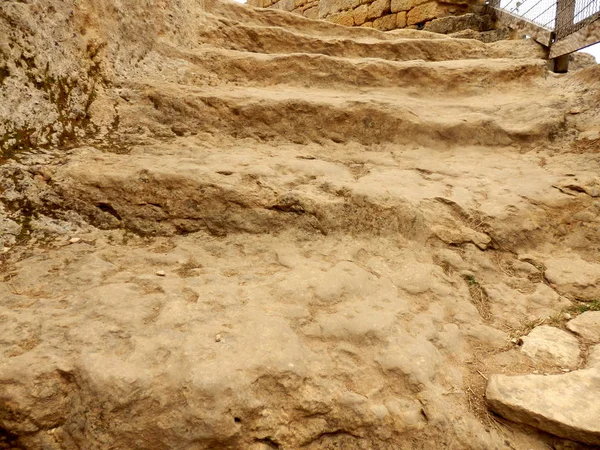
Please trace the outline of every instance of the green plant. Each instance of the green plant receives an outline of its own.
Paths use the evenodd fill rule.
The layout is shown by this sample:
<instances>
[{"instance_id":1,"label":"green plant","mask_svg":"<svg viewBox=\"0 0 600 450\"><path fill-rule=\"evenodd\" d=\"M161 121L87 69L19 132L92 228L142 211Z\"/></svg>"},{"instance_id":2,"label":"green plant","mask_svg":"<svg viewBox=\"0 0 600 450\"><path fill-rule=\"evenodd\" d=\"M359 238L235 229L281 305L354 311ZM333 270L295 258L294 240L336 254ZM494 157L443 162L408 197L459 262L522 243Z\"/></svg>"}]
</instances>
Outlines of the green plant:
<instances>
[{"instance_id":1,"label":"green plant","mask_svg":"<svg viewBox=\"0 0 600 450\"><path fill-rule=\"evenodd\" d=\"M578 304L572 306L566 309L566 313L567 312L574 314L581 314L588 311L600 311L600 300L594 300L590 302L578 302Z\"/></svg>"}]
</instances>

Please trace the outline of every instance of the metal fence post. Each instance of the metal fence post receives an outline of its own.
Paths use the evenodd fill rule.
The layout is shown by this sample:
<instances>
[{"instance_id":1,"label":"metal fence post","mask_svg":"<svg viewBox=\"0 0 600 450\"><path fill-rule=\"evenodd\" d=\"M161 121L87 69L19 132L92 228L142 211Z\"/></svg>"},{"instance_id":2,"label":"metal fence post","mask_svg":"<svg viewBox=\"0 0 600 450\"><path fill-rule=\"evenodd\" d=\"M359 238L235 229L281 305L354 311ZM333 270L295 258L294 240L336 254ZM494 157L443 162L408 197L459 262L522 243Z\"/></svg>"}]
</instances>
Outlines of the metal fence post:
<instances>
[{"instance_id":1,"label":"metal fence post","mask_svg":"<svg viewBox=\"0 0 600 450\"><path fill-rule=\"evenodd\" d=\"M575 0L557 0L557 6L555 24L555 29L556 39L560 39L568 34L574 21L575 9ZM566 73L568 70L570 54L566 54L553 59L553 71L556 73Z\"/></svg>"}]
</instances>

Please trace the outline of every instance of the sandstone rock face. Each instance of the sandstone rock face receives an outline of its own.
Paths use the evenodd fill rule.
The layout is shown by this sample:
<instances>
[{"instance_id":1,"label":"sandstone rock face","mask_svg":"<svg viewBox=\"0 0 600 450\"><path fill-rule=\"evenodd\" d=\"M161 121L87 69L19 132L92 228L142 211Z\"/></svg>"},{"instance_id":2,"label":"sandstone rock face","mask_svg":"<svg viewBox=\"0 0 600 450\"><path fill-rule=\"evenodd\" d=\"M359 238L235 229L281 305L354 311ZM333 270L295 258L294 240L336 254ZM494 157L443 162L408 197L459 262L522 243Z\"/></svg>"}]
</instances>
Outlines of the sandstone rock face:
<instances>
[{"instance_id":1,"label":"sandstone rock face","mask_svg":"<svg viewBox=\"0 0 600 450\"><path fill-rule=\"evenodd\" d=\"M407 25L413 25L423 23L433 19L445 16L455 12L457 10L452 6L440 4L434 1L430 1L411 9L407 14Z\"/></svg>"},{"instance_id":2,"label":"sandstone rock face","mask_svg":"<svg viewBox=\"0 0 600 450\"><path fill-rule=\"evenodd\" d=\"M440 33L450 33L466 29L482 29L489 30L491 26L489 21L476 20L481 15L468 14L463 18L458 16L456 22L448 21L431 24L437 17L444 17L450 14L466 14L471 8L468 1L459 0L442 2L423 0L280 0L248 0L250 5L293 12L309 18L319 18L344 26L360 26L374 28L384 31L404 28L410 25L429 26L432 31ZM395 19L389 16L389 12L394 13L404 12ZM411 19L406 18L411 13ZM428 6L421 6L426 2Z\"/></svg>"},{"instance_id":3,"label":"sandstone rock face","mask_svg":"<svg viewBox=\"0 0 600 450\"><path fill-rule=\"evenodd\" d=\"M571 331L579 335L585 339L593 343L600 343L600 311L587 311L567 323L567 328Z\"/></svg>"},{"instance_id":4,"label":"sandstone rock face","mask_svg":"<svg viewBox=\"0 0 600 450\"><path fill-rule=\"evenodd\" d=\"M596 368L600 369L600 344L598 344L589 348L587 359L587 363L586 367L589 368Z\"/></svg>"},{"instance_id":5,"label":"sandstone rock face","mask_svg":"<svg viewBox=\"0 0 600 450\"><path fill-rule=\"evenodd\" d=\"M487 31L492 28L491 20L490 16L470 13L459 16L454 16L435 19L425 24L424 30L438 33L449 34L465 30L472 30L480 32Z\"/></svg>"},{"instance_id":6,"label":"sandstone rock face","mask_svg":"<svg viewBox=\"0 0 600 450\"><path fill-rule=\"evenodd\" d=\"M599 73L590 67L570 76L548 77L543 50L529 40L489 44L423 31L350 28L298 16L316 8L314 1L294 0L295 15L281 10L290 0L262 10L230 2L185 0L143 2L137 0L0 1L0 125L5 130L30 130L1 139L0 193L0 447L33 450L307 449L547 449L553 438L516 427L492 427L486 418L483 394L490 373L518 374L531 370L531 362L510 339L528 323L556 316L569 303L544 278L545 261L556 255L575 254L592 264L599 246L597 198L579 189L569 193L565 179L585 180L600 169L586 139L597 130ZM403 22L407 12L388 13Z\"/></svg>"},{"instance_id":7,"label":"sandstone rock face","mask_svg":"<svg viewBox=\"0 0 600 450\"><path fill-rule=\"evenodd\" d=\"M374 20L373 27L380 30L385 31L394 29L397 25L397 14L389 14Z\"/></svg>"},{"instance_id":8,"label":"sandstone rock face","mask_svg":"<svg viewBox=\"0 0 600 450\"><path fill-rule=\"evenodd\" d=\"M513 376L495 375L491 377L486 391L487 403L493 411L511 420L527 424L558 436L592 445L600 445L600 425L597 419L600 415L600 403L597 396L600 391L600 369L595 368L576 371L567 374L546 376L540 375Z\"/></svg>"},{"instance_id":9,"label":"sandstone rock face","mask_svg":"<svg viewBox=\"0 0 600 450\"><path fill-rule=\"evenodd\" d=\"M523 353L535 360L567 368L574 368L580 363L580 352L578 340L570 334L560 329L548 326L540 326L535 328L526 336L522 337L523 343L521 350Z\"/></svg>"},{"instance_id":10,"label":"sandstone rock face","mask_svg":"<svg viewBox=\"0 0 600 450\"><path fill-rule=\"evenodd\" d=\"M569 255L549 259L545 261L546 267L545 275L549 282L556 286L560 292L582 300L594 300L600 298L600 263L592 263L587 261L576 255Z\"/></svg>"},{"instance_id":11,"label":"sandstone rock face","mask_svg":"<svg viewBox=\"0 0 600 450\"><path fill-rule=\"evenodd\" d=\"M369 19L378 18L390 12L390 0L377 0L369 5L368 9L367 18Z\"/></svg>"}]
</instances>

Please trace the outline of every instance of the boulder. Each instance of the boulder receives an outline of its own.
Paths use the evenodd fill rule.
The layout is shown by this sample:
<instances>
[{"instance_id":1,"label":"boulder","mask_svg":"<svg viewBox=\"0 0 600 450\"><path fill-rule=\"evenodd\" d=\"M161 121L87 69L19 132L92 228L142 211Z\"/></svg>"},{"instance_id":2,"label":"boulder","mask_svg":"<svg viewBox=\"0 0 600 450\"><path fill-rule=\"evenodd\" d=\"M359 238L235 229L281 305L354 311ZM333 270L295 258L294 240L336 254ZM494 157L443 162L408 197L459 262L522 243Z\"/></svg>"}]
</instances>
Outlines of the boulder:
<instances>
[{"instance_id":1,"label":"boulder","mask_svg":"<svg viewBox=\"0 0 600 450\"><path fill-rule=\"evenodd\" d=\"M593 368L557 375L530 375L516 376L494 375L490 378L486 392L486 401L491 410L510 420L527 424L557 436L592 445L600 445L600 403L599 399L600 387L600 368Z\"/></svg>"},{"instance_id":2,"label":"boulder","mask_svg":"<svg viewBox=\"0 0 600 450\"><path fill-rule=\"evenodd\" d=\"M563 367L567 367L574 368L580 363L580 354L579 343L577 339L569 333L557 328L548 326L540 326L535 328L526 336L522 337L523 343L521 350L522 352L537 362L545 363Z\"/></svg>"},{"instance_id":3,"label":"boulder","mask_svg":"<svg viewBox=\"0 0 600 450\"><path fill-rule=\"evenodd\" d=\"M574 319L568 322L567 328L574 333L594 343L600 343L600 311L588 311L583 313Z\"/></svg>"},{"instance_id":4,"label":"boulder","mask_svg":"<svg viewBox=\"0 0 600 450\"><path fill-rule=\"evenodd\" d=\"M571 254L549 259L545 261L546 270L545 275L547 279L560 293L584 300L594 300L600 298L600 264L595 264L584 260L578 255Z\"/></svg>"}]
</instances>

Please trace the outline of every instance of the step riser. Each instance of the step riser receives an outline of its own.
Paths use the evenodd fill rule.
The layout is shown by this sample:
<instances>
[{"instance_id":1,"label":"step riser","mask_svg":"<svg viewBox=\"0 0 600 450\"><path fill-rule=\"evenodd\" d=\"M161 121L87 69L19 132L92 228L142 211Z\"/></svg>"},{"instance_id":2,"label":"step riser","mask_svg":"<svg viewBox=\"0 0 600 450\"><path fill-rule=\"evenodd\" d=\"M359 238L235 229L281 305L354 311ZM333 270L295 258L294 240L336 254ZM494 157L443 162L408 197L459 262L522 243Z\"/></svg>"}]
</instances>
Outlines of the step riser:
<instances>
[{"instance_id":1,"label":"step riser","mask_svg":"<svg viewBox=\"0 0 600 450\"><path fill-rule=\"evenodd\" d=\"M442 148L458 145L506 145L551 139L562 131L563 120L560 115L539 118L538 122L528 124L527 128L511 129L503 124L503 116L495 117L483 113L476 116L455 117L451 115L438 119L427 115L427 111L420 112L418 106L400 107L396 104L389 104L374 102L342 102L336 105L329 103L322 104L298 99L272 100L259 100L252 98L221 98L200 96L179 98L162 91L148 94L155 109L152 114L157 122L168 125L182 123L195 132L221 133L237 138L252 138L260 140L283 140L296 143L357 142L366 145L385 143L428 146ZM126 120L135 126L137 115L132 113Z\"/></svg>"}]
</instances>

